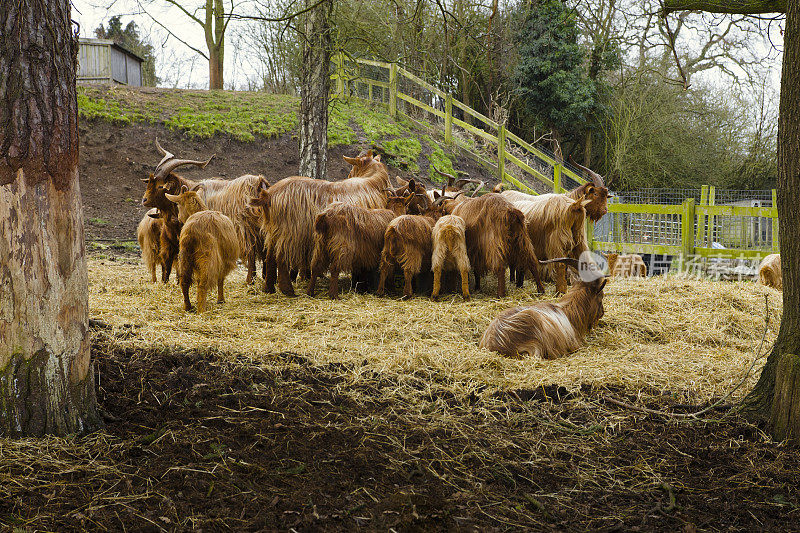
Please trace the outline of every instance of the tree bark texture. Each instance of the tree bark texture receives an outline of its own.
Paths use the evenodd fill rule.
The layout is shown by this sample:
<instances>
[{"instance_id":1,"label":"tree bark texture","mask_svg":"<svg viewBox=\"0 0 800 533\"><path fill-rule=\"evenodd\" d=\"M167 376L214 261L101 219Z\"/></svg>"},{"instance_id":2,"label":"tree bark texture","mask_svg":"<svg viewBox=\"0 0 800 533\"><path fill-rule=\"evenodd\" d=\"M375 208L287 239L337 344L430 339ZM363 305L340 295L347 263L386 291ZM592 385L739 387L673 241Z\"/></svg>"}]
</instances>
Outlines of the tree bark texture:
<instances>
[{"instance_id":1,"label":"tree bark texture","mask_svg":"<svg viewBox=\"0 0 800 533\"><path fill-rule=\"evenodd\" d=\"M88 431L98 425L93 376L90 365L90 339L88 331L88 286L82 210L78 178L78 149L76 79L77 36L72 33L69 0L18 0L0 3L0 144L0 436L63 434Z\"/></svg>"},{"instance_id":2,"label":"tree bark texture","mask_svg":"<svg viewBox=\"0 0 800 533\"><path fill-rule=\"evenodd\" d=\"M302 43L300 122L300 156L299 175L322 179L326 176L327 156L328 103L330 89L330 78L329 69L331 50L331 35L330 18L332 10L332 0L326 0L307 13L304 26L305 35L301 35ZM306 7L313 5L315 0L306 0Z\"/></svg>"},{"instance_id":3,"label":"tree bark texture","mask_svg":"<svg viewBox=\"0 0 800 533\"><path fill-rule=\"evenodd\" d=\"M203 25L207 47L209 52L209 89L223 89L224 77L224 43L225 29L224 6L222 0L206 0L206 5L205 9L206 17Z\"/></svg>"},{"instance_id":4,"label":"tree bark texture","mask_svg":"<svg viewBox=\"0 0 800 533\"><path fill-rule=\"evenodd\" d=\"M787 11L787 7L791 0L664 0L664 13L670 13L676 11L698 10L718 13L741 14L782 13Z\"/></svg>"},{"instance_id":5,"label":"tree bark texture","mask_svg":"<svg viewBox=\"0 0 800 533\"><path fill-rule=\"evenodd\" d=\"M748 405L763 418L778 416L773 411L773 402L776 398L776 378L782 383L786 383L789 377L778 375L783 367L780 363L786 354L800 354L800 35L800 0L788 0L779 112L778 137L778 177L777 204L779 219L780 253L782 262L783 294L783 313L778 336L758 382L748 397ZM793 401L781 402L781 409L787 410L778 417L788 420L790 416L789 410L800 411L800 391L795 392ZM795 440L800 441L800 435L794 435Z\"/></svg>"}]
</instances>

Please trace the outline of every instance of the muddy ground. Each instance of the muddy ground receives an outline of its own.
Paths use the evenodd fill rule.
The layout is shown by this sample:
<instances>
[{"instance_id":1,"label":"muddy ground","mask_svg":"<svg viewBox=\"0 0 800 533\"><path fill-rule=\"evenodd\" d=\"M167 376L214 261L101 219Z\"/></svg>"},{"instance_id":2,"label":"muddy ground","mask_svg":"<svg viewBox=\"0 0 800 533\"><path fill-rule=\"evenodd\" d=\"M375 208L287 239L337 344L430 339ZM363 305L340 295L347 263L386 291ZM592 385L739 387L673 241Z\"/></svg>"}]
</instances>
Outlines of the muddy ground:
<instances>
[{"instance_id":1,"label":"muddy ground","mask_svg":"<svg viewBox=\"0 0 800 533\"><path fill-rule=\"evenodd\" d=\"M147 177L161 158L153 143L157 137L164 148L183 158L204 159L216 153L214 160L203 170L192 167L184 167L178 171L189 179L203 179L214 176L231 179L244 174L262 174L272 182L297 173L299 162L297 139L287 135L270 139L258 137L253 142L242 142L219 135L209 139L192 138L157 124L138 123L122 126L100 120L80 122L80 160L79 173L88 241L136 241L136 225L147 210L140 205L145 186L140 180ZM328 170L330 180L344 179L352 168L342 159L342 155L352 156L371 146L365 141L360 144L334 147L329 152ZM495 182L487 171L465 157L454 162L454 167L490 184ZM401 169L389 167L390 176L415 177L429 183L423 173L413 174ZM427 159L423 153L420 162L427 169Z\"/></svg>"},{"instance_id":2,"label":"muddy ground","mask_svg":"<svg viewBox=\"0 0 800 533\"><path fill-rule=\"evenodd\" d=\"M221 354L176 351L150 352L114 349L114 338L137 334L124 330L95 332L94 351L98 397L107 427L92 437L31 446L21 443L4 450L0 477L0 525L28 530L195 531L344 531L501 531L525 528L547 531L800 531L800 455L797 450L766 442L758 428L735 416L719 421L680 423L621 409L603 401L606 395L623 391L586 390L573 397L555 387L490 395L456 396L444 378L421 369L410 375L370 373L352 385L345 376L358 368L340 364L316 366L297 354L271 354L269 366L255 366L250 360Z\"/></svg>"}]
</instances>

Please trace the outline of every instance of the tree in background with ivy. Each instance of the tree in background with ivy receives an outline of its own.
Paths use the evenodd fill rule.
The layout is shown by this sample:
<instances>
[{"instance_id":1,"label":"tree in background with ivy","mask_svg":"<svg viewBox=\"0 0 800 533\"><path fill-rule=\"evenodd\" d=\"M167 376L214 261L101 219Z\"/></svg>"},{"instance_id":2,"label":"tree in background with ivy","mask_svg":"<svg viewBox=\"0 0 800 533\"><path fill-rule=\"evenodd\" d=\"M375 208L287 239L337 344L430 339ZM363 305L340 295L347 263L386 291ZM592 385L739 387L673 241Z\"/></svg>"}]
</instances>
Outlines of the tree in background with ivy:
<instances>
[{"instance_id":1,"label":"tree in background with ivy","mask_svg":"<svg viewBox=\"0 0 800 533\"><path fill-rule=\"evenodd\" d=\"M519 59L512 76L515 92L519 99L519 113L541 124L552 132L554 153L562 160L561 148L564 132L569 131L585 131L590 118L597 110L596 88L586 74L584 51L578 42L578 27L574 13L560 0L545 0L538 2L527 2L520 6L520 25L514 36L518 49Z\"/></svg>"},{"instance_id":2,"label":"tree in background with ivy","mask_svg":"<svg viewBox=\"0 0 800 533\"><path fill-rule=\"evenodd\" d=\"M96 38L111 40L143 58L142 69L142 84L146 86L156 86L160 81L155 71L155 59L153 46L140 35L136 23L131 21L123 28L121 19L119 15L114 15L108 21L107 26L100 25L95 31Z\"/></svg>"}]
</instances>

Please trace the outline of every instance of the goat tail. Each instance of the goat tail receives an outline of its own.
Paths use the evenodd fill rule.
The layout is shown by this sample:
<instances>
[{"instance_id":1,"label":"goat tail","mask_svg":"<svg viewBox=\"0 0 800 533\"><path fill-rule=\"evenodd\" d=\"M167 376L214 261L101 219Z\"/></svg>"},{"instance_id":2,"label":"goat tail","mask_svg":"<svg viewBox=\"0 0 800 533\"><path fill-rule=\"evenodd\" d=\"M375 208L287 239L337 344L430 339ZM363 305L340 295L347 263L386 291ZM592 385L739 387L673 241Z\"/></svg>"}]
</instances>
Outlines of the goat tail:
<instances>
[{"instance_id":1,"label":"goat tail","mask_svg":"<svg viewBox=\"0 0 800 533\"><path fill-rule=\"evenodd\" d=\"M178 274L182 287L189 287L192 285L194 272L197 268L197 263L195 255L199 245L199 239L194 235L187 235L181 239L178 260Z\"/></svg>"},{"instance_id":2,"label":"goat tail","mask_svg":"<svg viewBox=\"0 0 800 533\"><path fill-rule=\"evenodd\" d=\"M519 209L514 209L509 212L509 223L510 241L515 249L511 253L515 255L517 260L517 265L527 265L534 277L537 287L538 293L544 293L544 288L541 281L540 272L540 265L535 253L532 242L528 233L523 213Z\"/></svg>"},{"instance_id":3,"label":"goat tail","mask_svg":"<svg viewBox=\"0 0 800 533\"><path fill-rule=\"evenodd\" d=\"M385 232L384 242L384 246L386 251L386 255L393 258L397 258L399 251L399 236L396 228L390 225Z\"/></svg>"}]
</instances>

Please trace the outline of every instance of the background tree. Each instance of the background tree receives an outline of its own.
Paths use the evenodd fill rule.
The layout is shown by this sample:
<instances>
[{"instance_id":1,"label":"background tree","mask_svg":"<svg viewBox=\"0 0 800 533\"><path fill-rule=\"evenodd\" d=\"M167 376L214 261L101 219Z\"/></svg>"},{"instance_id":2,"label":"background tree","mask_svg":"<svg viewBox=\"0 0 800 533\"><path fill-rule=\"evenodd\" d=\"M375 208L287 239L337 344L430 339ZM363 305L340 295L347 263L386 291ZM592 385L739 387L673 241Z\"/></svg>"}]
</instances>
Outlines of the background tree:
<instances>
[{"instance_id":1,"label":"background tree","mask_svg":"<svg viewBox=\"0 0 800 533\"><path fill-rule=\"evenodd\" d=\"M572 11L560 0L546 0L539 2L523 4L520 16L522 22L514 38L518 47L519 59L514 72L514 86L522 107L529 116L539 119L552 131L554 139L554 152L558 158L564 160L561 151L562 133L569 128L585 130L590 116L596 109L596 93L594 85L586 76L583 50L579 44L576 20Z\"/></svg>"},{"instance_id":2,"label":"background tree","mask_svg":"<svg viewBox=\"0 0 800 533\"><path fill-rule=\"evenodd\" d=\"M86 431L98 425L88 330L88 281L84 240L83 217L78 178L78 141L76 89L77 37L71 30L69 0L28 0L0 3L0 18L4 25L0 37L0 145L0 325L0 434L5 436L61 434Z\"/></svg>"},{"instance_id":3,"label":"background tree","mask_svg":"<svg viewBox=\"0 0 800 533\"><path fill-rule=\"evenodd\" d=\"M773 1L743 0L727 2L709 1L665 0L666 13L678 10L701 9L716 12L746 14L786 12L784 48L778 130L778 202L780 249L783 274L783 311L779 333L756 386L747 398L749 406L756 415L767 420L775 438L791 440L800 443L800 139L800 0Z\"/></svg>"},{"instance_id":4,"label":"background tree","mask_svg":"<svg viewBox=\"0 0 800 533\"><path fill-rule=\"evenodd\" d=\"M326 178L327 165L328 100L330 91L330 62L332 41L330 20L333 4L332 0L305 0L306 8L313 8L303 15L304 19L301 46L302 50L301 81L300 92L301 96L299 121L300 125L299 141L300 145L300 156L299 175L315 178Z\"/></svg>"},{"instance_id":5,"label":"background tree","mask_svg":"<svg viewBox=\"0 0 800 533\"><path fill-rule=\"evenodd\" d=\"M146 86L155 86L159 84L161 80L156 76L154 51L152 45L144 40L140 35L135 21L130 21L123 29L121 20L119 15L115 15L109 19L106 26L101 25L95 29L95 36L102 39L109 39L119 44L143 58L142 69L142 83Z\"/></svg>"},{"instance_id":6,"label":"background tree","mask_svg":"<svg viewBox=\"0 0 800 533\"><path fill-rule=\"evenodd\" d=\"M223 0L204 0L198 5L189 0L163 0L164 3L175 7L202 29L206 45L207 53L191 45L176 35L170 28L170 24L161 20L146 9L145 3L149 5L158 0L139 0L140 9L174 38L200 55L208 61L209 69L209 89L223 89L224 75L225 38L229 23L234 13L235 6L233 0L231 0L230 7L227 11Z\"/></svg>"}]
</instances>

